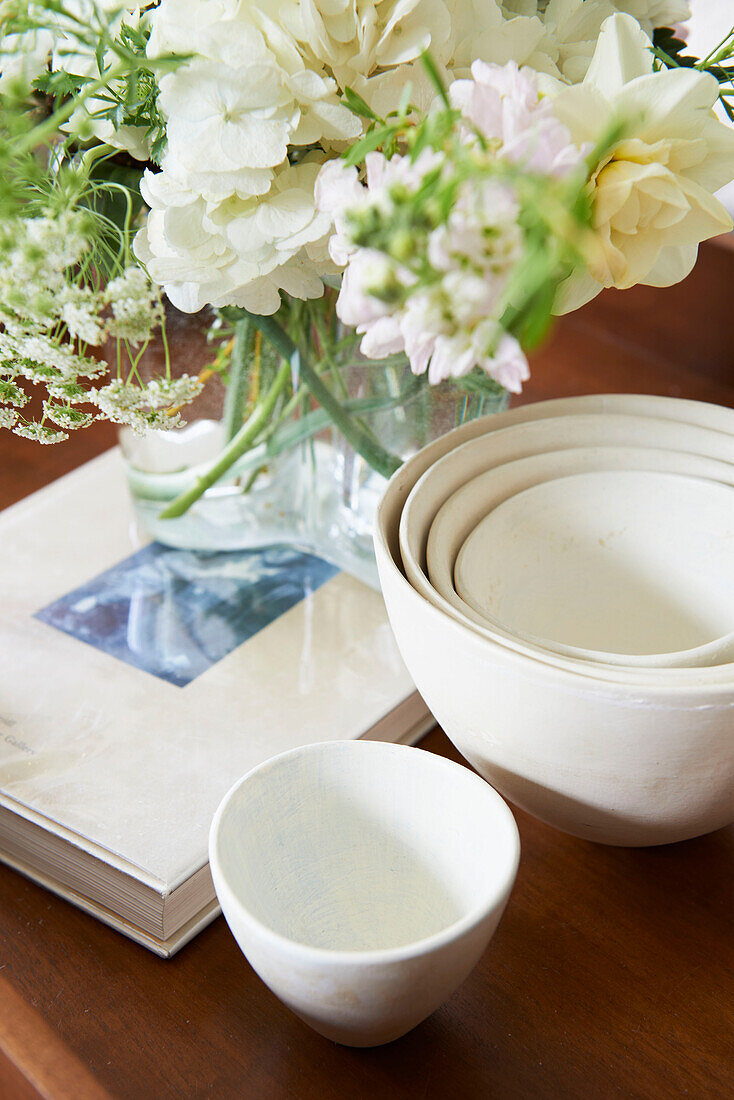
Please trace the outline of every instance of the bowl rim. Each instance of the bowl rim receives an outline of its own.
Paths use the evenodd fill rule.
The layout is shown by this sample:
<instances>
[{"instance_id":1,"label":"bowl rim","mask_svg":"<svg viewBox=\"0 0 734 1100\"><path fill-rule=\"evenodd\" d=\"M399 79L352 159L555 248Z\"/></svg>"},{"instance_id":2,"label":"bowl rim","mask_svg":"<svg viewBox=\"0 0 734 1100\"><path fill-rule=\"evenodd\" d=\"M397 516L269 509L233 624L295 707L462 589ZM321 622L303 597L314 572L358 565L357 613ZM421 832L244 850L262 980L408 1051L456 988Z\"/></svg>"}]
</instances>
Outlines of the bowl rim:
<instances>
[{"instance_id":1,"label":"bowl rim","mask_svg":"<svg viewBox=\"0 0 734 1100\"><path fill-rule=\"evenodd\" d=\"M499 905L504 909L515 882L520 861L521 845L517 822L506 800L484 779L468 767L428 750L397 743L358 738L315 742L288 750L271 757L252 768L235 782L223 797L213 817L209 833L209 858L217 896L221 889L243 918L262 938L283 952L322 964L366 966L401 962L424 956L464 936L477 926ZM437 932L395 947L364 950L333 949L306 944L277 932L254 915L233 890L223 870L217 848L223 818L240 789L255 775L268 770L287 758L327 750L336 746L372 746L358 751L393 753L420 753L436 762L432 765L464 776L466 781L479 785L501 816L505 830L507 860L490 898L485 896L462 916Z\"/></svg>"}]
</instances>

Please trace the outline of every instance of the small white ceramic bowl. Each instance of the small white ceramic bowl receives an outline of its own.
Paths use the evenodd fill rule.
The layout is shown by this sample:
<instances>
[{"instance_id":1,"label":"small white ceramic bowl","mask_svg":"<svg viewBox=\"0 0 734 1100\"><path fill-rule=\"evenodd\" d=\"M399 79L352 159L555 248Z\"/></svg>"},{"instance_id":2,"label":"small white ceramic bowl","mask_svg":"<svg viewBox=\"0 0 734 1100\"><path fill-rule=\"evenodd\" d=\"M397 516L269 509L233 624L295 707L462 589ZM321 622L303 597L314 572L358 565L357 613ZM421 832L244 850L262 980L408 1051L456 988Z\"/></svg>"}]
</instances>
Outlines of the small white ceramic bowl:
<instances>
[{"instance_id":1,"label":"small white ceramic bowl","mask_svg":"<svg viewBox=\"0 0 734 1100\"><path fill-rule=\"evenodd\" d=\"M416 1026L444 1002L477 964L500 920L514 882L519 858L519 837L512 813L497 793L468 769L426 751L369 740L312 744L275 757L251 771L229 791L215 814L210 833L210 862L215 888L228 924L249 962L272 991L304 1021L327 1038L346 1045L371 1046L390 1042Z\"/></svg>"},{"instance_id":2,"label":"small white ceramic bowl","mask_svg":"<svg viewBox=\"0 0 734 1100\"><path fill-rule=\"evenodd\" d=\"M734 488L711 480L633 469L579 473L549 480L518 493L489 512L468 535L455 559L454 580L457 594L489 622L497 622L510 634L532 637L547 649L573 653L586 660L663 664L731 658L731 637L734 630Z\"/></svg>"},{"instance_id":3,"label":"small white ceramic bowl","mask_svg":"<svg viewBox=\"0 0 734 1100\"><path fill-rule=\"evenodd\" d=\"M623 470L637 467L653 471L683 473L731 485L734 481L734 466L699 456L652 449L605 447L601 448L574 448L512 461L485 472L456 491L440 508L430 528L426 553L428 577L420 568L409 547L403 542L400 549L403 569L414 588L436 607L479 632L517 652L591 678L649 685L688 681L696 673L696 680L730 679L733 672L713 663L717 660L717 647L676 654L674 674L672 661L652 662L607 654L603 661L595 660L591 654L558 646L552 651L544 646L542 639L529 635L510 634L498 621L491 622L461 598L454 588L454 565L463 542L485 514L523 490L553 479L584 471Z\"/></svg>"}]
</instances>

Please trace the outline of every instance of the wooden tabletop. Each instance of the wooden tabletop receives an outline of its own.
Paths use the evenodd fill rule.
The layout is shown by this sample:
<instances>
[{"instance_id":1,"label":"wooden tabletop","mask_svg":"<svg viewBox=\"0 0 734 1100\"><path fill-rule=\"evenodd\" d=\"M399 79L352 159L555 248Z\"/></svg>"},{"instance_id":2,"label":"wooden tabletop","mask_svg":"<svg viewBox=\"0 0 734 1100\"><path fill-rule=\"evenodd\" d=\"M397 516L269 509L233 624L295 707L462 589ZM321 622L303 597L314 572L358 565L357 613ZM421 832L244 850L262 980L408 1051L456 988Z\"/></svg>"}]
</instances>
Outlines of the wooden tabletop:
<instances>
[{"instance_id":1,"label":"wooden tabletop","mask_svg":"<svg viewBox=\"0 0 734 1100\"><path fill-rule=\"evenodd\" d=\"M687 843L645 850L605 848L566 836L516 811L523 846L519 877L502 923L479 966L448 1002L411 1034L383 1048L356 1051L334 1045L309 1030L274 998L249 967L221 918L169 962L158 958L5 867L0 867L0 1099L43 1097L83 1100L107 1096L148 1100L166 1097L372 1099L406 1098L588 1100L619 1097L723 1100L734 1095L734 948L732 942L734 827ZM623 295L610 293L560 323L551 342L536 357L525 401L588 391L669 393L734 405L734 327L731 322L734 252L709 245L690 280L668 291L641 288ZM60 446L44 449L0 432L0 505L7 505L115 442L111 428L98 426ZM422 741L423 749L461 759L438 729Z\"/></svg>"}]
</instances>

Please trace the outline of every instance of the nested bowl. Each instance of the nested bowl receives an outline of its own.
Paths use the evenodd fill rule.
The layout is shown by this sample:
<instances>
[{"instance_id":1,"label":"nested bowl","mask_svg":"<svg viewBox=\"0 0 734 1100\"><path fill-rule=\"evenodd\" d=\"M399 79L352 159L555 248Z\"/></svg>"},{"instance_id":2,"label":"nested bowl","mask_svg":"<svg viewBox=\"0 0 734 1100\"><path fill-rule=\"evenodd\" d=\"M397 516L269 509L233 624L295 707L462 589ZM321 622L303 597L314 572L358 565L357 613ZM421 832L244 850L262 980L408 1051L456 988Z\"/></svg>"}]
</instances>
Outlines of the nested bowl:
<instances>
[{"instance_id":1,"label":"nested bowl","mask_svg":"<svg viewBox=\"0 0 734 1100\"><path fill-rule=\"evenodd\" d=\"M510 634L535 638L544 648L591 660L648 667L686 667L730 663L734 625L734 487L704 478L633 468L617 470L606 469L551 479L522 491L488 512L465 539L453 564L455 591L488 622L499 622Z\"/></svg>"},{"instance_id":2,"label":"nested bowl","mask_svg":"<svg viewBox=\"0 0 734 1100\"><path fill-rule=\"evenodd\" d=\"M727 672L707 681L710 669L686 670L659 670L669 678L657 684L646 683L642 672L637 679L606 678L578 671L583 664L539 659L468 627L418 593L404 576L400 561L399 526L403 504L417 479L433 462L482 430L475 422L448 435L410 460L391 480L378 511L375 540L381 583L391 623L407 667L433 713L462 754L506 797L547 823L586 839L621 845L662 844L701 835L734 821L734 678ZM524 414L538 418L546 411L569 413L575 408L645 409L668 419L689 417L692 422L732 431L734 414L716 407L660 398L619 397L545 403L545 407L513 410L513 424ZM495 429L509 422L505 413L493 418Z\"/></svg>"}]
</instances>

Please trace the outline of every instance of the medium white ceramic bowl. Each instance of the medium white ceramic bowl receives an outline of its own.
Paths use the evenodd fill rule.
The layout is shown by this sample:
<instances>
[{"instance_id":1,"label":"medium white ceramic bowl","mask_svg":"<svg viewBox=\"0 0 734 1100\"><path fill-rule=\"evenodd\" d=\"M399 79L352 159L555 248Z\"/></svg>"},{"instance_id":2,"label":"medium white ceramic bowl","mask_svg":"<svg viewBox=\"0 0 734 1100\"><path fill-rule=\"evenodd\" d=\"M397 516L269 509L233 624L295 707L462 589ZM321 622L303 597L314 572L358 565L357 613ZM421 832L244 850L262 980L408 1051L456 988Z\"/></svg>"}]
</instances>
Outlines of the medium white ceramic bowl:
<instances>
[{"instance_id":1,"label":"medium white ceramic bowl","mask_svg":"<svg viewBox=\"0 0 734 1100\"><path fill-rule=\"evenodd\" d=\"M454 568L455 591L479 614L513 634L540 639L543 647L573 652L592 660L679 662L684 651L699 661L725 653L734 631L734 490L731 486L695 477L633 469L579 473L549 480L520 492L490 511L469 534L457 555Z\"/></svg>"},{"instance_id":2,"label":"medium white ceramic bowl","mask_svg":"<svg viewBox=\"0 0 734 1100\"><path fill-rule=\"evenodd\" d=\"M699 670L697 666L713 665L719 652L725 660L727 640L723 638L721 652L716 645L674 655L662 655L659 662L607 654L601 662L589 653L558 645L551 652L541 638L509 633L497 620L491 622L463 599L454 589L454 567L461 545L484 515L516 494L535 485L583 471L620 470L639 468L656 471L683 473L731 485L734 480L734 466L703 457L649 449L603 448L575 448L509 462L486 472L460 488L440 508L430 528L426 554L429 577L423 573L406 543L401 545L403 570L415 589L437 607L484 634L518 652L594 678L640 684L685 682L697 672L696 680L729 678L733 673L719 665ZM670 667L681 666L672 674Z\"/></svg>"},{"instance_id":3,"label":"medium white ceramic bowl","mask_svg":"<svg viewBox=\"0 0 734 1100\"><path fill-rule=\"evenodd\" d=\"M378 568L391 623L410 673L439 722L460 750L503 794L542 820L586 839L621 845L661 844L704 834L734 821L734 684L731 679L706 683L701 669L683 684L677 675L663 687L627 682L605 682L535 659L479 634L433 606L413 589L401 570L398 531L402 507L415 482L432 463L461 443L485 432L491 419L497 429L522 419L573 413L580 408L632 413L640 410L672 420L687 420L731 433L734 428L734 411L675 399L614 395L543 403L462 426L414 456L391 479L378 510L375 539Z\"/></svg>"},{"instance_id":4,"label":"medium white ceramic bowl","mask_svg":"<svg viewBox=\"0 0 734 1100\"><path fill-rule=\"evenodd\" d=\"M425 566L426 543L430 526L440 507L454 491L488 469L520 458L578 447L609 446L624 448L651 448L700 455L734 464L734 436L692 424L679 424L655 417L615 414L578 414L559 416L514 424L500 429L491 424L486 435L466 441L432 463L415 483L405 503L400 522L400 545L407 546L421 567Z\"/></svg>"},{"instance_id":5,"label":"medium white ceramic bowl","mask_svg":"<svg viewBox=\"0 0 734 1100\"><path fill-rule=\"evenodd\" d=\"M215 888L228 924L249 962L274 993L305 1022L328 1038L347 1045L370 1046L389 1042L415 1027L451 995L478 962L500 920L514 882L519 858L519 837L512 813L497 793L466 768L422 750L372 741L347 741L309 745L275 757L250 772L230 790L215 814L210 833L210 862Z\"/></svg>"}]
</instances>

